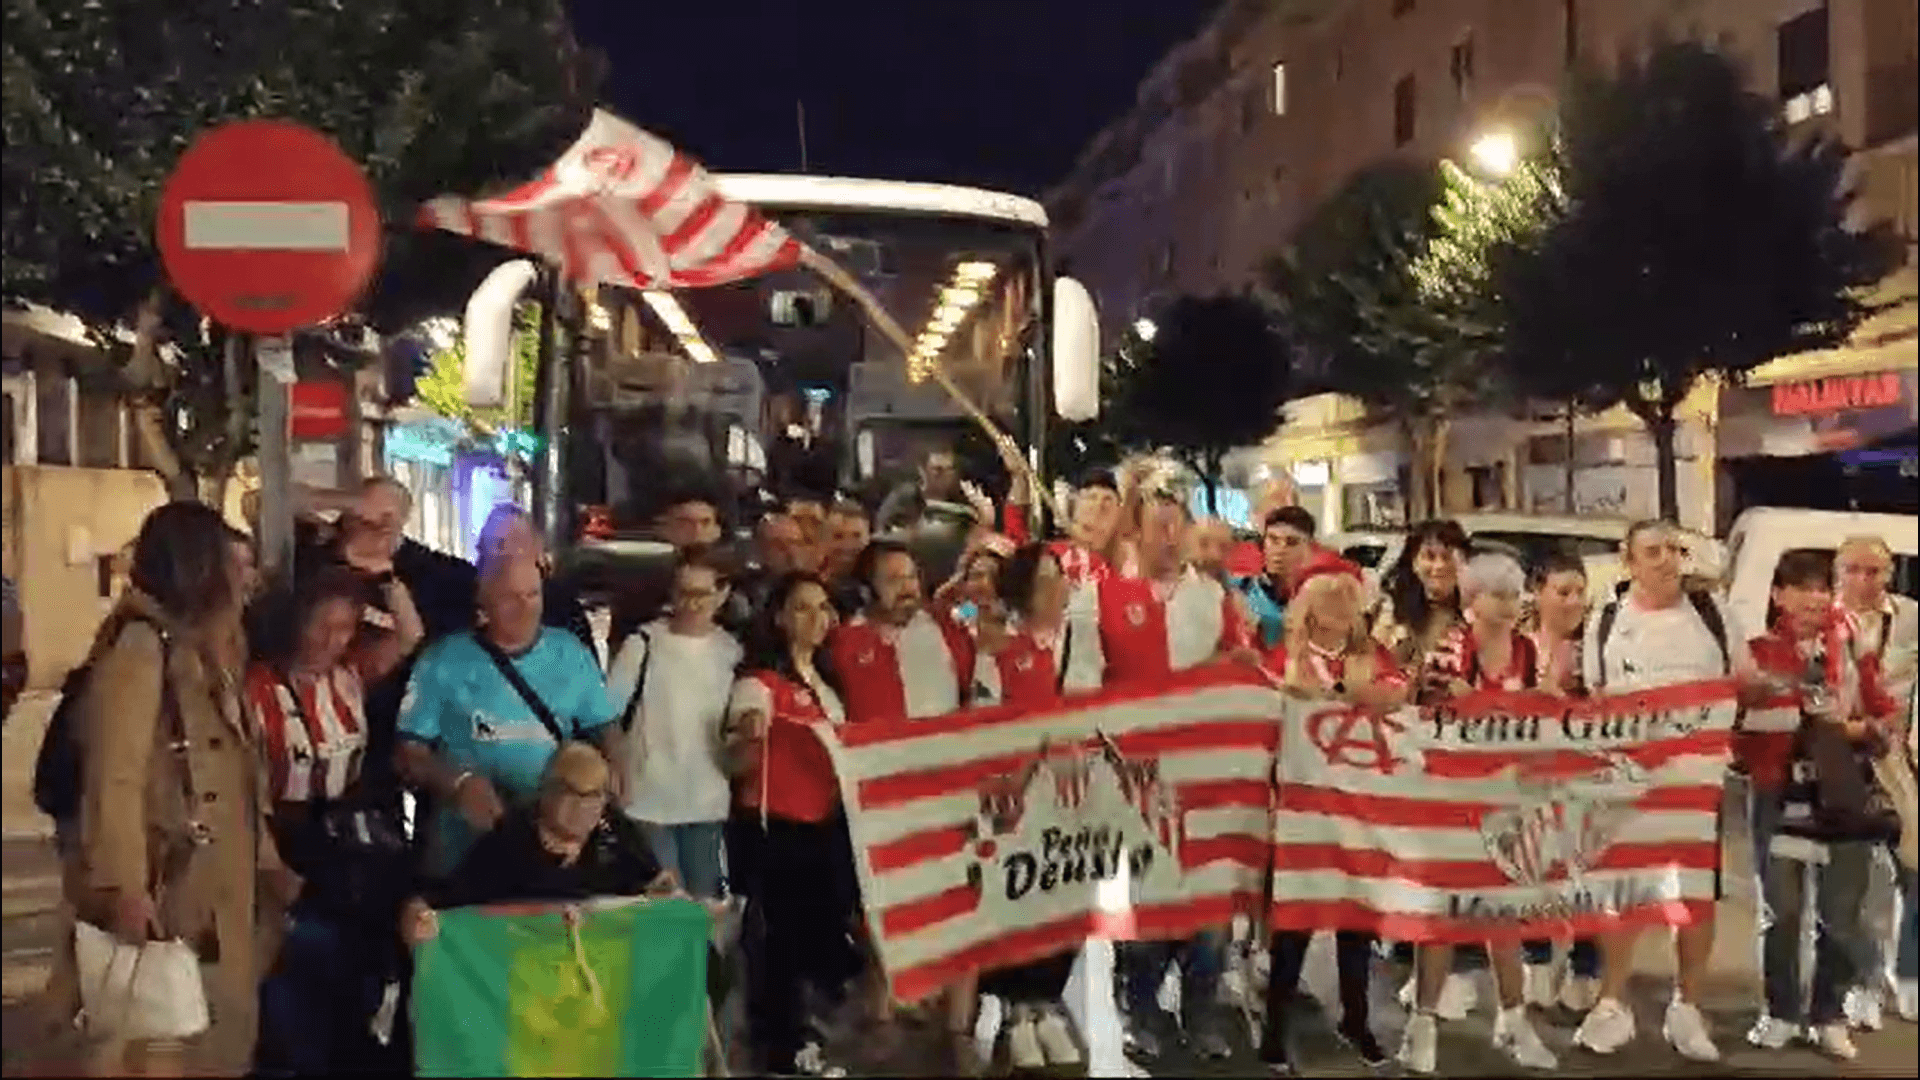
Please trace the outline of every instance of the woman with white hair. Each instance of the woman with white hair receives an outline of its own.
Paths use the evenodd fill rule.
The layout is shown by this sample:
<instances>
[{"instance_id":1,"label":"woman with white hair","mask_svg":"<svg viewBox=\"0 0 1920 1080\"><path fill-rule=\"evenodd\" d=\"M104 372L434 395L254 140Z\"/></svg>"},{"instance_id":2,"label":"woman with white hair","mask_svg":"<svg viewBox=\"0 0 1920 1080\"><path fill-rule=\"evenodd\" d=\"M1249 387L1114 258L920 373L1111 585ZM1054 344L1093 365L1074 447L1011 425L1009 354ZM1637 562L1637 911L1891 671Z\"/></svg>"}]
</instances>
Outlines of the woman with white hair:
<instances>
[{"instance_id":1,"label":"woman with white hair","mask_svg":"<svg viewBox=\"0 0 1920 1080\"><path fill-rule=\"evenodd\" d=\"M1460 594L1465 621L1454 627L1429 655L1423 684L1428 699L1461 696L1477 692L1533 689L1540 683L1537 646L1518 628L1526 576L1518 562L1503 553L1484 553L1470 559L1460 573ZM1493 1044L1524 1068L1555 1069L1557 1060L1532 1027L1525 1010L1522 947L1517 940L1488 945L1500 1007L1493 1029ZM1415 1010L1408 1023L1398 1058L1410 1072L1429 1074L1437 1069L1437 1005L1453 959L1453 942L1423 942L1417 947Z\"/></svg>"}]
</instances>

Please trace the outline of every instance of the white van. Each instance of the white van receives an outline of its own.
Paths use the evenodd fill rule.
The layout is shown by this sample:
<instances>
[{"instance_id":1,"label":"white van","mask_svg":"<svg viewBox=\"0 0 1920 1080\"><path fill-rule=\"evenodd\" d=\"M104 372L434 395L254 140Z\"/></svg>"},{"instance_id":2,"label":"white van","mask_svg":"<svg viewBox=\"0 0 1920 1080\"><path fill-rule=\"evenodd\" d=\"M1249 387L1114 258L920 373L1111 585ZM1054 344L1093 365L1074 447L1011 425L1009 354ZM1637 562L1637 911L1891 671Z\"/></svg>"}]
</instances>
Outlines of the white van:
<instances>
[{"instance_id":1,"label":"white van","mask_svg":"<svg viewBox=\"0 0 1920 1080\"><path fill-rule=\"evenodd\" d=\"M1908 515L1765 507L1749 509L1738 516L1727 537L1725 549L1724 599L1730 614L1746 634L1763 633L1773 573L1783 552L1807 548L1832 553L1844 539L1855 536L1878 536L1886 542L1894 554L1892 591L1920 599L1920 520Z\"/></svg>"}]
</instances>

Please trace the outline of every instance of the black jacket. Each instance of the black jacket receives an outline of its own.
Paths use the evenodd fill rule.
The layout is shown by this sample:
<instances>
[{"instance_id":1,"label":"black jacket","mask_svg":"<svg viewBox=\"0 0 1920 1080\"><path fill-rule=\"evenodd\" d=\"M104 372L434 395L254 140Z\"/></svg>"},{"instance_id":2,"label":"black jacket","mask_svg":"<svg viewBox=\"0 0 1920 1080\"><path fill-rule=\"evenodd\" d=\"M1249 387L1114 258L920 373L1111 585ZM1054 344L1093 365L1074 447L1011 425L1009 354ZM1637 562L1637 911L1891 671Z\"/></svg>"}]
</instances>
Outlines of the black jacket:
<instances>
[{"instance_id":1,"label":"black jacket","mask_svg":"<svg viewBox=\"0 0 1920 1080\"><path fill-rule=\"evenodd\" d=\"M564 865L541 844L536 822L537 809L529 806L513 809L493 831L478 839L447 879L427 889L425 898L435 909L517 902L575 902L597 897L639 896L658 877L661 868L637 826L621 812L609 809L571 865Z\"/></svg>"}]
</instances>

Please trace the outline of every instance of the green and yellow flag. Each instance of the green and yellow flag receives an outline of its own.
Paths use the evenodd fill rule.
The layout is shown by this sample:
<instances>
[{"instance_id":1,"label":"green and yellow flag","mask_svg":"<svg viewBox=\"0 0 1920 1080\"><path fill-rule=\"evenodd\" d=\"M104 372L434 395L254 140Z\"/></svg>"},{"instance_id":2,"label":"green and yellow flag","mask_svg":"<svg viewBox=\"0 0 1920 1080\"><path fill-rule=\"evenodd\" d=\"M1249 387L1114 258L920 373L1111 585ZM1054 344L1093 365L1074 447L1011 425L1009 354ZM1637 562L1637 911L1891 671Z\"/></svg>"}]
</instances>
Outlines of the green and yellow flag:
<instances>
[{"instance_id":1,"label":"green and yellow flag","mask_svg":"<svg viewBox=\"0 0 1920 1080\"><path fill-rule=\"evenodd\" d=\"M657 900L568 908L555 905L460 909L440 913L440 934L419 949L413 995L417 1074L423 1077L581 1076L618 1077L686 1077L700 1075L707 1022L705 979L710 916L700 904L684 900Z\"/></svg>"}]
</instances>

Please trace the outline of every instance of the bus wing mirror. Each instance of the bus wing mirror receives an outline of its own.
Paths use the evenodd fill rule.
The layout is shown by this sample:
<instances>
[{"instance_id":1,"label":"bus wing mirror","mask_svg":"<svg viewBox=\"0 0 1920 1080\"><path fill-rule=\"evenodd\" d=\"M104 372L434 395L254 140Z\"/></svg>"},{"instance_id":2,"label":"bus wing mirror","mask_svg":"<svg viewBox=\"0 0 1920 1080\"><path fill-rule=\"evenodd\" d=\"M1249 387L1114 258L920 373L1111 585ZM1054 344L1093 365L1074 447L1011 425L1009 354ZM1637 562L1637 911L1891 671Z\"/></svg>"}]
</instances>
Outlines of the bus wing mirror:
<instances>
[{"instance_id":1,"label":"bus wing mirror","mask_svg":"<svg viewBox=\"0 0 1920 1080\"><path fill-rule=\"evenodd\" d=\"M1053 300L1052 369L1055 410L1061 420L1072 422L1091 421L1099 416L1099 329L1097 312L1091 296L1083 284L1070 277L1059 277L1054 281Z\"/></svg>"},{"instance_id":2,"label":"bus wing mirror","mask_svg":"<svg viewBox=\"0 0 1920 1080\"><path fill-rule=\"evenodd\" d=\"M533 261L515 260L497 266L471 295L465 310L463 384L465 401L474 408L496 408L505 405L515 305L539 274Z\"/></svg>"}]
</instances>

